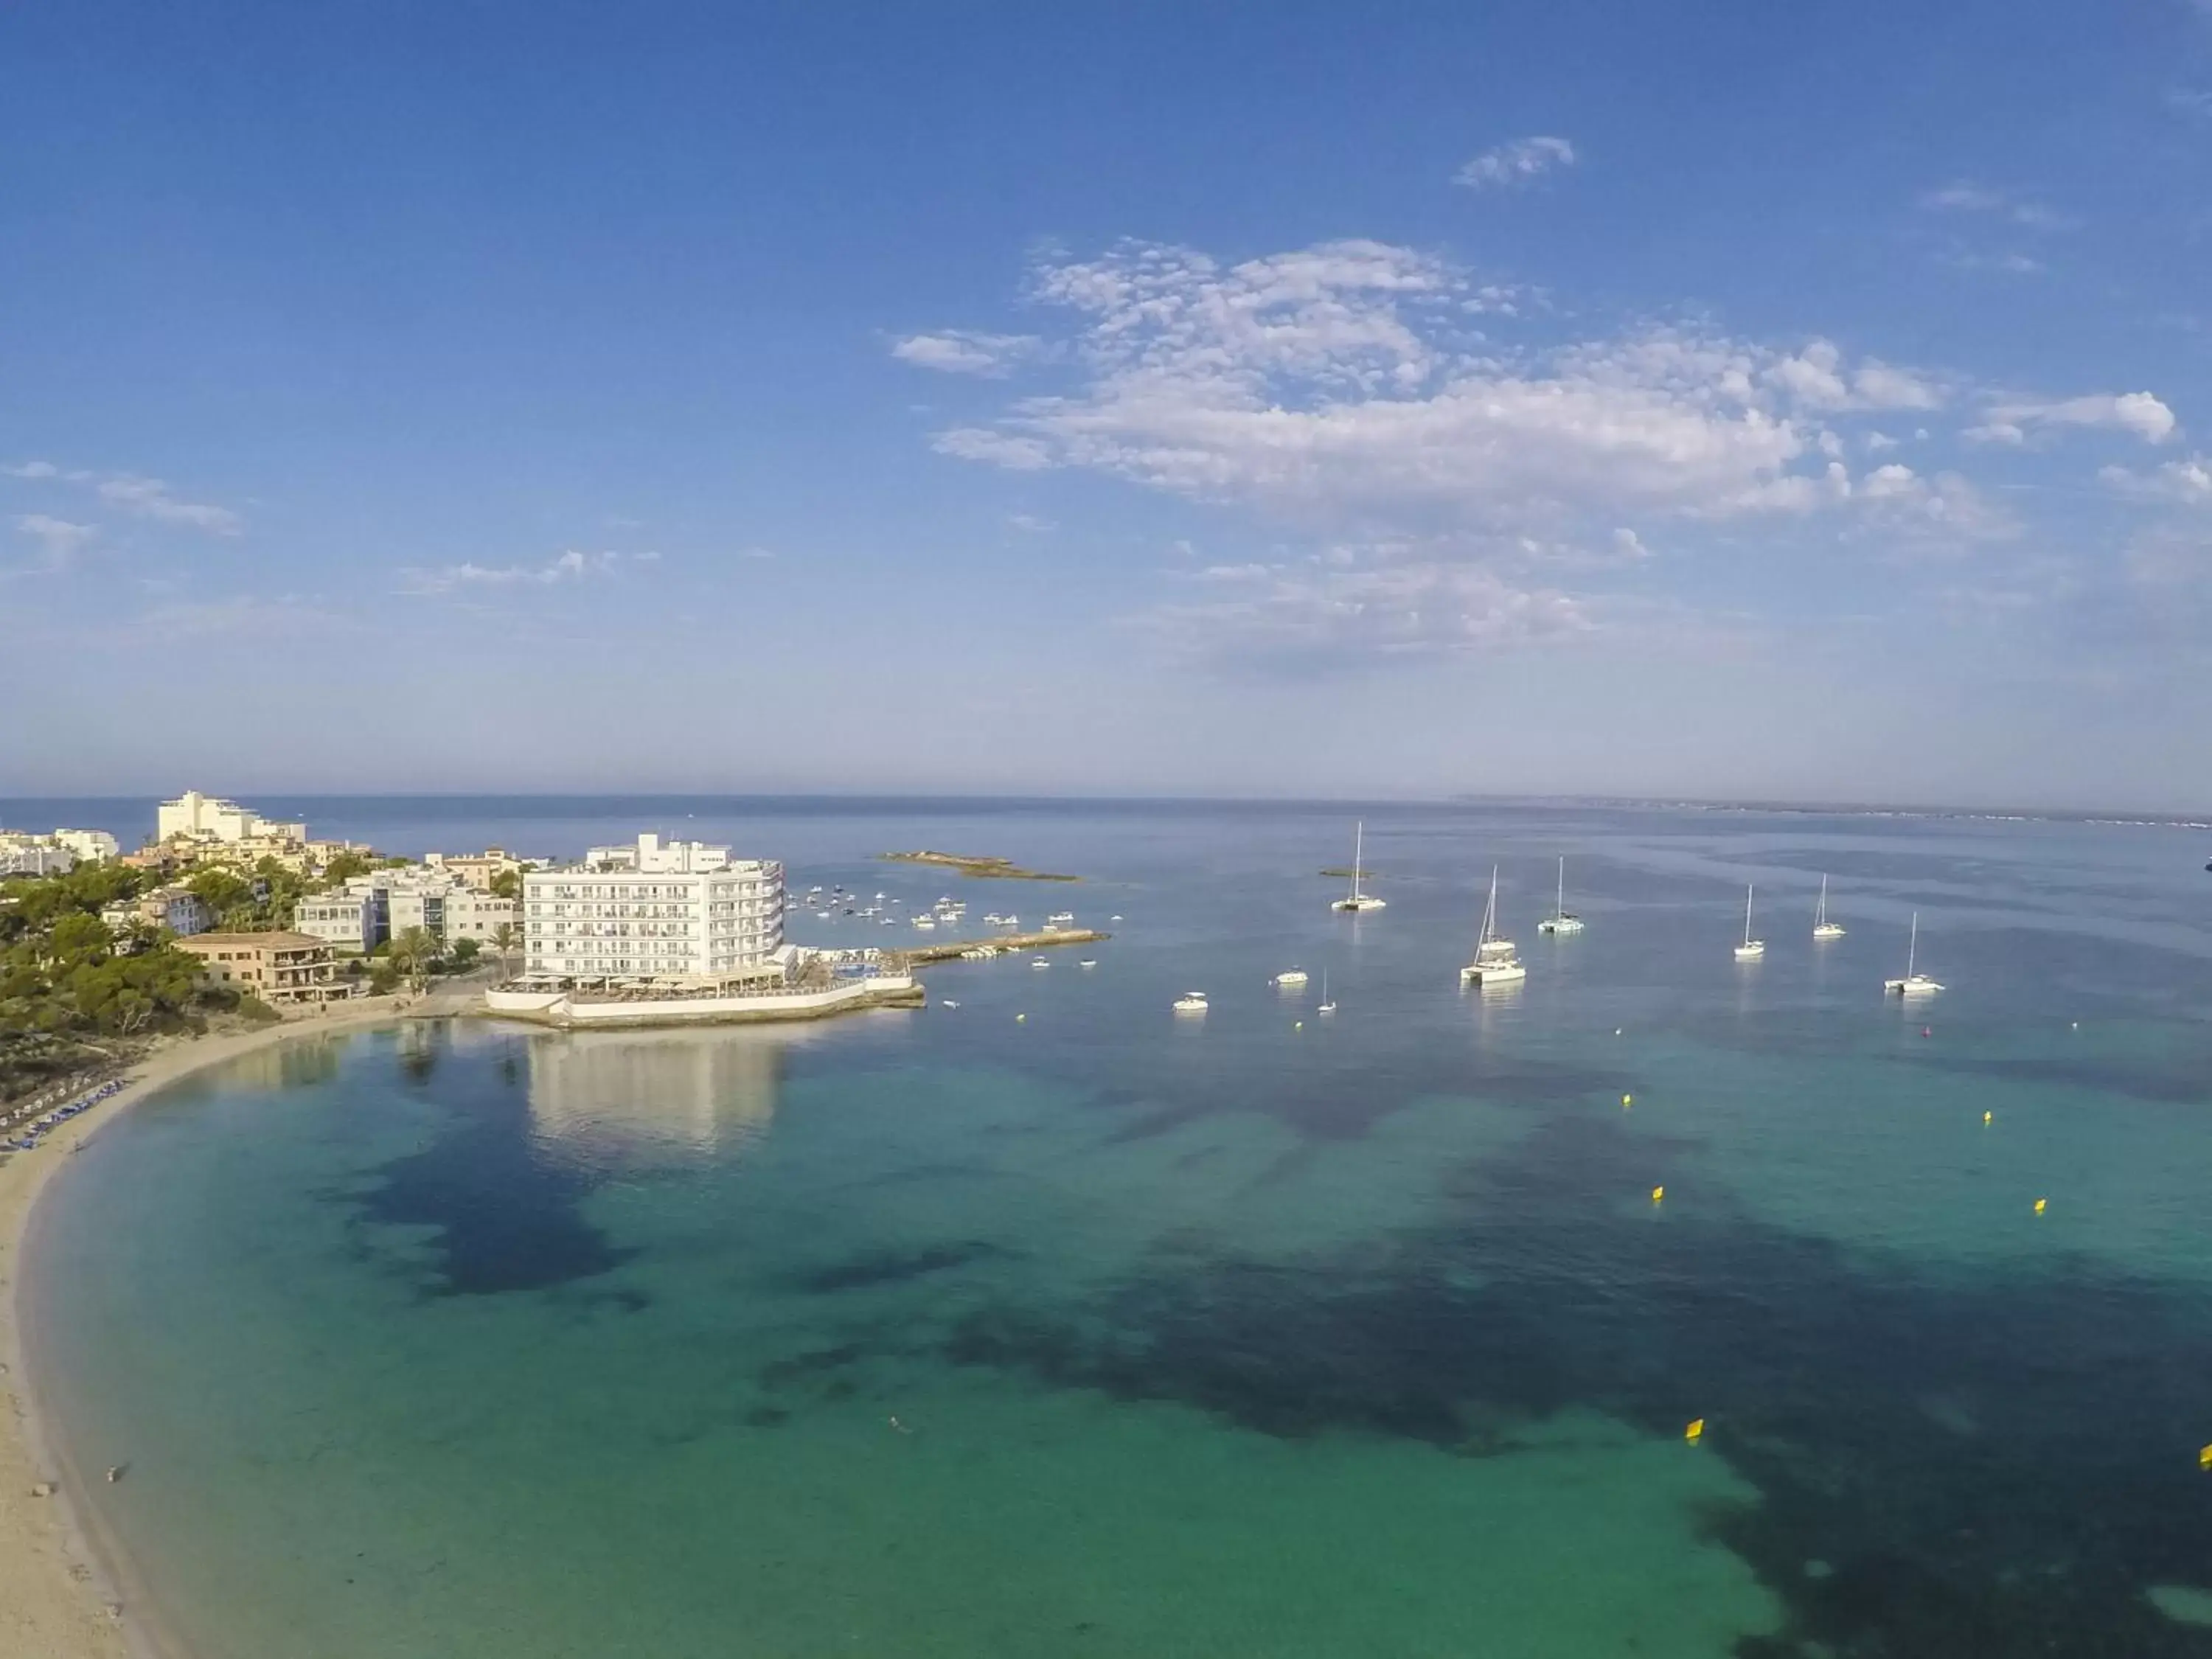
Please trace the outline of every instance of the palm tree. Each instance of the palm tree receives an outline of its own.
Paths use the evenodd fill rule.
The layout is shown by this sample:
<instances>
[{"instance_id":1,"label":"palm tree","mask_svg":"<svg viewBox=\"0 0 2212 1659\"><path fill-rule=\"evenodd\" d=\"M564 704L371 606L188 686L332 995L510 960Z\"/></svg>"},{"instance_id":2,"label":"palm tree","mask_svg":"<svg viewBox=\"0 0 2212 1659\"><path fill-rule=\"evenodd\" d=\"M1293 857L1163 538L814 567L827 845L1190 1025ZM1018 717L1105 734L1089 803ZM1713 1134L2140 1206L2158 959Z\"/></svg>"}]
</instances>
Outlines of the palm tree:
<instances>
[{"instance_id":1,"label":"palm tree","mask_svg":"<svg viewBox=\"0 0 2212 1659\"><path fill-rule=\"evenodd\" d=\"M512 972L507 964L510 954L520 941L517 927L511 922L501 922L495 927L491 941L501 959L503 978Z\"/></svg>"},{"instance_id":2,"label":"palm tree","mask_svg":"<svg viewBox=\"0 0 2212 1659\"><path fill-rule=\"evenodd\" d=\"M426 927L412 927L406 929L391 942L389 955L395 967L407 977L413 990L418 993L422 990L428 963L440 954L438 941Z\"/></svg>"}]
</instances>

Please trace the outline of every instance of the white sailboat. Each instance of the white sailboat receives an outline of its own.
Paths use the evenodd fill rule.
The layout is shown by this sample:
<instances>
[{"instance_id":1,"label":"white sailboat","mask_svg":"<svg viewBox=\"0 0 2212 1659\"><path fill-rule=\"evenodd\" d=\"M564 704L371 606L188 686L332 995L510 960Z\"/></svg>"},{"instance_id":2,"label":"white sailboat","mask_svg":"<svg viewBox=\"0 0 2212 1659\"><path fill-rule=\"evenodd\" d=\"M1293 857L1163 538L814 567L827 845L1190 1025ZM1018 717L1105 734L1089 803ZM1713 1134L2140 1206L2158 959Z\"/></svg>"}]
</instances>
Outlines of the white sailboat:
<instances>
[{"instance_id":1,"label":"white sailboat","mask_svg":"<svg viewBox=\"0 0 2212 1659\"><path fill-rule=\"evenodd\" d=\"M1335 1014L1338 1006L1328 992L1328 973L1325 968L1322 994L1322 999L1316 1010L1318 1015L1325 1016Z\"/></svg>"},{"instance_id":2,"label":"white sailboat","mask_svg":"<svg viewBox=\"0 0 2212 1659\"><path fill-rule=\"evenodd\" d=\"M1519 962L1513 940L1498 937L1496 928L1498 871L1495 866L1474 960L1462 969L1460 977L1462 986L1472 984L1486 986L1514 982L1526 979L1526 968Z\"/></svg>"},{"instance_id":3,"label":"white sailboat","mask_svg":"<svg viewBox=\"0 0 2212 1659\"><path fill-rule=\"evenodd\" d=\"M1942 991L1946 988L1930 975L1917 971L1917 911L1913 913L1909 944L1907 971L1904 976L1885 981L1885 992L1907 997L1929 994Z\"/></svg>"},{"instance_id":4,"label":"white sailboat","mask_svg":"<svg viewBox=\"0 0 2212 1659\"><path fill-rule=\"evenodd\" d=\"M1752 937L1753 887L1747 884L1744 938L1741 944L1735 947L1734 957L1739 962L1756 961L1762 958L1765 949L1764 941Z\"/></svg>"},{"instance_id":5,"label":"white sailboat","mask_svg":"<svg viewBox=\"0 0 2212 1659\"><path fill-rule=\"evenodd\" d=\"M1559 880L1554 916L1539 921L1539 933L1547 934L1571 934L1583 932L1585 925L1580 918L1564 910L1564 855L1559 860Z\"/></svg>"},{"instance_id":6,"label":"white sailboat","mask_svg":"<svg viewBox=\"0 0 2212 1659\"><path fill-rule=\"evenodd\" d=\"M1822 941L1836 939L1844 936L1846 930L1839 924L1830 920L1827 915L1826 902L1828 878L1825 872L1822 877L1820 890L1813 931L1813 939Z\"/></svg>"},{"instance_id":7,"label":"white sailboat","mask_svg":"<svg viewBox=\"0 0 2212 1659\"><path fill-rule=\"evenodd\" d=\"M1362 862L1364 846L1364 820L1355 826L1355 857L1352 872L1350 891L1345 898L1333 902L1332 908L1342 912L1358 912L1386 908L1386 902L1379 897L1361 891Z\"/></svg>"}]
</instances>

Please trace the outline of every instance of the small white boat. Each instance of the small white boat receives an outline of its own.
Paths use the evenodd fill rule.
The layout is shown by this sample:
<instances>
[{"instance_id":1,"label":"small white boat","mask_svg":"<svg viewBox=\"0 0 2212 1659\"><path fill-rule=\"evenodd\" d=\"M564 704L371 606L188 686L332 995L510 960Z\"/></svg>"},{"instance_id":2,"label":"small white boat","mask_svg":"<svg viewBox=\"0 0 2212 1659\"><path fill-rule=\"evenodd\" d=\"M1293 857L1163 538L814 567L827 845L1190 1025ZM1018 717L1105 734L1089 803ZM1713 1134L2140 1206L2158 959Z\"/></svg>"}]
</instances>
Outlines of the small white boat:
<instances>
[{"instance_id":1,"label":"small white boat","mask_svg":"<svg viewBox=\"0 0 2212 1659\"><path fill-rule=\"evenodd\" d=\"M958 1001L948 999L944 1000L941 1005L945 1008L949 1010L957 1009L961 1006Z\"/></svg>"},{"instance_id":2,"label":"small white boat","mask_svg":"<svg viewBox=\"0 0 2212 1659\"><path fill-rule=\"evenodd\" d=\"M1846 930L1839 924L1829 920L1826 909L1828 878L1823 873L1812 938L1820 941L1831 940L1844 937Z\"/></svg>"},{"instance_id":3,"label":"small white boat","mask_svg":"<svg viewBox=\"0 0 2212 1659\"><path fill-rule=\"evenodd\" d=\"M1917 916L1917 910L1912 916L1906 974L1902 977L1886 980L1885 993L1907 997L1931 994L1943 990L1945 987L1930 976L1916 970Z\"/></svg>"},{"instance_id":4,"label":"small white boat","mask_svg":"<svg viewBox=\"0 0 2212 1659\"><path fill-rule=\"evenodd\" d=\"M1008 915L1001 918L999 925L1011 928L1020 926L1018 915Z\"/></svg>"},{"instance_id":5,"label":"small white boat","mask_svg":"<svg viewBox=\"0 0 2212 1659\"><path fill-rule=\"evenodd\" d=\"M1096 959L1083 959L1079 962L1079 968L1085 969L1095 969L1097 964Z\"/></svg>"},{"instance_id":6,"label":"small white boat","mask_svg":"<svg viewBox=\"0 0 2212 1659\"><path fill-rule=\"evenodd\" d=\"M1553 917L1540 920L1537 927L1540 933L1559 935L1578 933L1584 930L1584 923L1580 918L1564 910L1564 855L1559 860L1559 883Z\"/></svg>"},{"instance_id":7,"label":"small white boat","mask_svg":"<svg viewBox=\"0 0 2212 1659\"><path fill-rule=\"evenodd\" d=\"M1118 913L1109 917L1110 921L1117 923L1123 921L1123 917Z\"/></svg>"},{"instance_id":8,"label":"small white boat","mask_svg":"<svg viewBox=\"0 0 2212 1659\"><path fill-rule=\"evenodd\" d=\"M1038 957L1032 959L1030 965L1033 969L1048 969L1051 965L1049 960L1042 957Z\"/></svg>"},{"instance_id":9,"label":"small white boat","mask_svg":"<svg viewBox=\"0 0 2212 1659\"><path fill-rule=\"evenodd\" d=\"M1328 986L1328 974L1324 969L1322 999L1316 1010L1317 1015L1326 1016L1336 1013L1338 1004L1331 998Z\"/></svg>"},{"instance_id":10,"label":"small white boat","mask_svg":"<svg viewBox=\"0 0 2212 1659\"><path fill-rule=\"evenodd\" d=\"M1386 908L1386 901L1361 891L1362 864L1364 848L1364 820L1356 824L1355 839L1355 859L1352 872L1350 890L1346 897L1333 902L1332 908L1340 912L1358 912Z\"/></svg>"},{"instance_id":11,"label":"small white boat","mask_svg":"<svg viewBox=\"0 0 2212 1659\"><path fill-rule=\"evenodd\" d=\"M1202 1015L1208 1012L1207 998L1203 992L1191 991L1174 1001L1173 1009L1176 1013Z\"/></svg>"},{"instance_id":12,"label":"small white boat","mask_svg":"<svg viewBox=\"0 0 2212 1659\"><path fill-rule=\"evenodd\" d=\"M1460 970L1461 985L1473 984L1487 986L1516 982L1526 979L1526 968L1518 961L1514 942L1498 934L1496 926L1498 871L1495 866L1474 960Z\"/></svg>"},{"instance_id":13,"label":"small white boat","mask_svg":"<svg viewBox=\"0 0 2212 1659\"><path fill-rule=\"evenodd\" d=\"M1734 951L1735 959L1740 962L1755 961L1762 958L1765 949L1764 941L1752 937L1752 911L1753 887L1747 884L1744 939Z\"/></svg>"},{"instance_id":14,"label":"small white boat","mask_svg":"<svg viewBox=\"0 0 2212 1659\"><path fill-rule=\"evenodd\" d=\"M1309 975L1302 969L1294 969L1277 975L1271 982L1278 988L1302 988L1309 982Z\"/></svg>"},{"instance_id":15,"label":"small white boat","mask_svg":"<svg viewBox=\"0 0 2212 1659\"><path fill-rule=\"evenodd\" d=\"M1072 924L1075 919L1074 913L1063 911L1049 915L1047 918L1048 924L1057 925Z\"/></svg>"},{"instance_id":16,"label":"small white boat","mask_svg":"<svg viewBox=\"0 0 2212 1659\"><path fill-rule=\"evenodd\" d=\"M1001 924L1003 918L997 913L986 913L983 919L986 924L994 926Z\"/></svg>"},{"instance_id":17,"label":"small white boat","mask_svg":"<svg viewBox=\"0 0 2212 1659\"><path fill-rule=\"evenodd\" d=\"M937 924L931 917L919 915L911 919L912 926L920 930L933 930Z\"/></svg>"}]
</instances>

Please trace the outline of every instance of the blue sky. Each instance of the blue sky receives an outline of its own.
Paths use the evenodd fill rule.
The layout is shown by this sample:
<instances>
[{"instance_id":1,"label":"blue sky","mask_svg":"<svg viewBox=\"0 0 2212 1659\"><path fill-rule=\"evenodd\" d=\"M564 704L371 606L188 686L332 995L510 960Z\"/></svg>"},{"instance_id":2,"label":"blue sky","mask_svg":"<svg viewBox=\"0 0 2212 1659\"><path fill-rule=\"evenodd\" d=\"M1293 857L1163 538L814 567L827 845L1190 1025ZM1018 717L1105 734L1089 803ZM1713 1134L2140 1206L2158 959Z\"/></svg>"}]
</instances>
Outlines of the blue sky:
<instances>
[{"instance_id":1,"label":"blue sky","mask_svg":"<svg viewBox=\"0 0 2212 1659\"><path fill-rule=\"evenodd\" d=\"M0 747L9 790L811 788L1291 793L1613 793L2203 808L2212 797L2212 6L2173 0L1935 7L922 6L16 7L0 18L0 652L14 695Z\"/></svg>"}]
</instances>

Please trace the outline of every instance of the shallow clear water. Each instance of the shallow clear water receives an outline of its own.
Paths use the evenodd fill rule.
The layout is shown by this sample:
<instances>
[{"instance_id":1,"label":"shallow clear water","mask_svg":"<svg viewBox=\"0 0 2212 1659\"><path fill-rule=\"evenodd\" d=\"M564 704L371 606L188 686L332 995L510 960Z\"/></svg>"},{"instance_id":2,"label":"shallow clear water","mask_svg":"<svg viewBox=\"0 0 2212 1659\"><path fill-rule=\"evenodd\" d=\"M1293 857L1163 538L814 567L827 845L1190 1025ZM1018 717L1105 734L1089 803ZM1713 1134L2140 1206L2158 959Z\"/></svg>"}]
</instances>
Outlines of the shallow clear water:
<instances>
[{"instance_id":1,"label":"shallow clear water","mask_svg":"<svg viewBox=\"0 0 2212 1659\"><path fill-rule=\"evenodd\" d=\"M1370 817L1368 853L1390 908L1354 921L1328 911L1351 830L1340 814L1277 808L769 809L705 804L661 825L786 857L800 890L816 882L1119 925L1095 950L930 969L931 1007L799 1029L561 1036L470 1022L303 1042L185 1085L103 1132L58 1179L34 1238L29 1312L58 1428L82 1467L130 1466L90 1496L171 1623L205 1656L1421 1655L2212 1655L2212 1167L2211 883L2190 833L2112 827L1721 814L1396 808ZM485 839L556 854L619 831L611 809L515 805L512 818L372 829L385 845ZM1493 860L1530 979L1503 994L1456 989ZM992 852L1087 876L1073 889L981 883L867 859L894 844ZM1917 907L1924 965L1953 988L1909 1012L1881 994ZM1540 938L1559 850L1587 933ZM1745 880L1760 883L1764 963L1732 962ZM1850 936L1816 949L1808 935L1820 871ZM799 936L876 944L893 930L807 919ZM1188 988L1212 996L1202 1022L1168 1012ZM1265 982L1292 964L1315 975L1302 997ZM1315 1016L1324 968L1342 1012Z\"/></svg>"}]
</instances>

